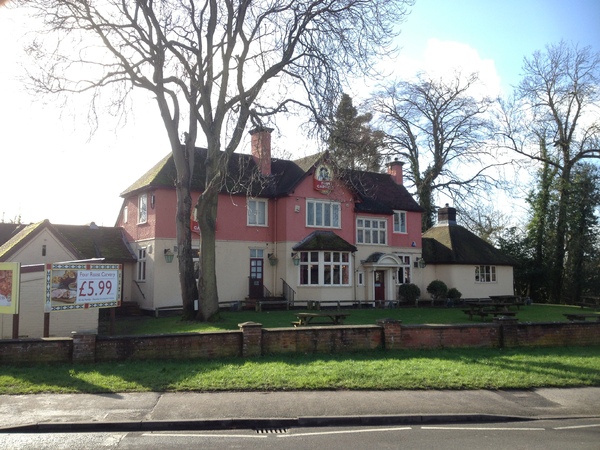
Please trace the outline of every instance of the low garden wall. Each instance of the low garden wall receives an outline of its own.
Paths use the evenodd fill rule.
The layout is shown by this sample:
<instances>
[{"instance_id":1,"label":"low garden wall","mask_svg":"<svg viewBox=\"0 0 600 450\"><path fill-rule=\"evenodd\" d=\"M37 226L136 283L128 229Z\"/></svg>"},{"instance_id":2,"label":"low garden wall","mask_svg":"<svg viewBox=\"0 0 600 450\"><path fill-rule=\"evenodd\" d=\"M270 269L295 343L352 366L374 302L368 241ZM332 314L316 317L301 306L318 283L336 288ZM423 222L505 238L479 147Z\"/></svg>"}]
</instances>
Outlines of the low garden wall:
<instances>
[{"instance_id":1,"label":"low garden wall","mask_svg":"<svg viewBox=\"0 0 600 450\"><path fill-rule=\"evenodd\" d=\"M138 360L250 357L270 354L303 353L331 353L361 351L377 349L422 349L480 347L495 348L512 347L584 345L600 345L600 322L519 323L515 318L500 318L491 323L458 324L450 325L402 325L400 321L389 319L379 320L376 325L364 325L282 328L264 329L261 324L250 322L240 324L240 330L221 332L126 336L98 336L94 333L78 332L69 338L13 339L0 341L0 363L61 362L92 362Z\"/></svg>"}]
</instances>

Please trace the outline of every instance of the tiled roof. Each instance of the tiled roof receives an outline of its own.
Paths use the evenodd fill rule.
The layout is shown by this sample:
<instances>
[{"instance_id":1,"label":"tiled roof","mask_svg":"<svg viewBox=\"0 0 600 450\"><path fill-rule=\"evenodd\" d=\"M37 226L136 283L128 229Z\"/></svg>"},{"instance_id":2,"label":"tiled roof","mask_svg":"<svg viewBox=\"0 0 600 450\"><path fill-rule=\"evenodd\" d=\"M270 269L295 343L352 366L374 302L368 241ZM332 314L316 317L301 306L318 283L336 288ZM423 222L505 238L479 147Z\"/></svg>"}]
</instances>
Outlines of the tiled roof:
<instances>
[{"instance_id":1,"label":"tiled roof","mask_svg":"<svg viewBox=\"0 0 600 450\"><path fill-rule=\"evenodd\" d=\"M462 226L452 223L450 224L436 225L425 232L422 237L423 253L423 258L427 264L446 264L505 265L512 266L516 265L516 261Z\"/></svg>"},{"instance_id":2,"label":"tiled roof","mask_svg":"<svg viewBox=\"0 0 600 450\"><path fill-rule=\"evenodd\" d=\"M318 230L311 233L293 247L294 251L328 250L335 251L349 251L353 252L357 251L357 248L333 232L329 231Z\"/></svg>"},{"instance_id":3,"label":"tiled roof","mask_svg":"<svg viewBox=\"0 0 600 450\"><path fill-rule=\"evenodd\" d=\"M55 230L63 236L77 251L81 259L103 258L108 262L118 263L133 262L137 260L134 254L127 243L125 237L121 228L111 227L100 227L94 224L85 226L69 225L53 225Z\"/></svg>"},{"instance_id":4,"label":"tiled roof","mask_svg":"<svg viewBox=\"0 0 600 450\"><path fill-rule=\"evenodd\" d=\"M259 176L257 166L254 159L251 155L234 153L228 161L228 175L222 191L231 194L246 194L263 197L276 197L288 195L303 178L312 174L312 170L322 157L326 157L325 153L313 155L294 161L279 159L271 159L271 176ZM404 186L397 184L389 174L359 171L342 170L339 178L351 188L356 196L356 211L379 214L392 214L394 209L419 212L423 211ZM123 198L143 190L159 187L174 189L176 174L173 158L169 155L163 159L122 193ZM206 149L197 148L195 157L197 170L193 171L192 190L199 191L204 190L205 174L203 162L206 158Z\"/></svg>"},{"instance_id":5,"label":"tiled roof","mask_svg":"<svg viewBox=\"0 0 600 450\"><path fill-rule=\"evenodd\" d=\"M126 241L121 228L105 227L99 227L94 224L88 225L53 225L47 220L36 223L22 226L5 241L0 241L0 261L8 261L14 253L24 246L35 236L45 229L49 229L61 242L65 247L79 259L105 258L107 262L119 263L132 262L136 261L135 255L133 254Z\"/></svg>"}]
</instances>

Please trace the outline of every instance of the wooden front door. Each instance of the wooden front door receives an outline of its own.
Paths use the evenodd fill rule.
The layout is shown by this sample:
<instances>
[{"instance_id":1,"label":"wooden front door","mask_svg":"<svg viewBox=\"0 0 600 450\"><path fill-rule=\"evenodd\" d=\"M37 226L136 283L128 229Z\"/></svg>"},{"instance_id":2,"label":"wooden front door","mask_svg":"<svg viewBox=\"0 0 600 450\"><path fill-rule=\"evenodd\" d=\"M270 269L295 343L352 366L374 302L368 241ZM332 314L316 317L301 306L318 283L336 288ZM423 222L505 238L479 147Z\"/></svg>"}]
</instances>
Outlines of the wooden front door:
<instances>
[{"instance_id":1,"label":"wooden front door","mask_svg":"<svg viewBox=\"0 0 600 450\"><path fill-rule=\"evenodd\" d=\"M263 274L264 264L262 258L251 258L250 261L249 289L249 298L261 298L263 295Z\"/></svg>"},{"instance_id":2,"label":"wooden front door","mask_svg":"<svg viewBox=\"0 0 600 450\"><path fill-rule=\"evenodd\" d=\"M385 271L378 270L374 272L374 283L375 307L385 307Z\"/></svg>"}]
</instances>

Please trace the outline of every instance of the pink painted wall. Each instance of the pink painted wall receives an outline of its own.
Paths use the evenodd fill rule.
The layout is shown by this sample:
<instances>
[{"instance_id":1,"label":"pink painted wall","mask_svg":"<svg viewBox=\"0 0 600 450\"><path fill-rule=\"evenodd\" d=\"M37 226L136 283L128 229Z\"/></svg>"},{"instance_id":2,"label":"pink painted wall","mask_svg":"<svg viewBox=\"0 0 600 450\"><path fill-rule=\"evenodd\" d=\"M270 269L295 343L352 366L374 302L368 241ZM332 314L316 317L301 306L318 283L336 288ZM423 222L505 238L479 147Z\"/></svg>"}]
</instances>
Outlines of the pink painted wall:
<instances>
[{"instance_id":1,"label":"pink painted wall","mask_svg":"<svg viewBox=\"0 0 600 450\"><path fill-rule=\"evenodd\" d=\"M217 218L217 240L268 242L299 241L315 230L322 229L331 230L347 241L354 244L356 239L356 216L352 194L345 186L337 185L330 194L324 194L313 189L313 179L309 174L289 196L268 200L268 227L254 226L247 226L247 197L243 195L233 196L225 194L220 194ZM123 227L129 239L133 241L156 238L175 238L176 234L175 216L176 212L176 193L174 189L157 189L148 193L148 220L146 224L137 224L138 208L138 195L124 200L128 208L128 220L125 224L121 214L116 225ZM306 226L306 199L319 199L337 201L341 204L341 228L318 228ZM393 233L393 216L373 215L387 219L389 246L396 247L410 247L414 241L416 248L421 248L421 214L414 212L407 212L407 234ZM200 193L195 192L192 196L194 205ZM155 198L153 209L150 202L153 194Z\"/></svg>"}]
</instances>

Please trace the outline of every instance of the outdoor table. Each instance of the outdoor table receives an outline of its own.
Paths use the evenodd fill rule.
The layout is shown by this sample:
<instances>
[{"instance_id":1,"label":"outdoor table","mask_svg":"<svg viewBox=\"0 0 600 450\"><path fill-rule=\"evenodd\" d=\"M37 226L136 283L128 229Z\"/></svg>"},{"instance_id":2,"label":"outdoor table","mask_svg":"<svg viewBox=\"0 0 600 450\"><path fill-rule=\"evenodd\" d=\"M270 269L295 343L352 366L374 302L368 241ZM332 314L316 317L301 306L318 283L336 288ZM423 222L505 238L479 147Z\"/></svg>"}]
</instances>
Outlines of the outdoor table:
<instances>
[{"instance_id":1,"label":"outdoor table","mask_svg":"<svg viewBox=\"0 0 600 450\"><path fill-rule=\"evenodd\" d=\"M515 316L517 312L509 311L509 307L513 304L504 302L468 302L469 309L463 309L464 312L469 315L470 320L475 316L480 316L482 320L486 317L490 315L495 317L500 316Z\"/></svg>"},{"instance_id":2,"label":"outdoor table","mask_svg":"<svg viewBox=\"0 0 600 450\"><path fill-rule=\"evenodd\" d=\"M314 324L326 324L339 325L343 324L344 319L351 314L346 313L342 313L335 311L330 312L312 313L297 313L296 315L298 320L292 323L295 327L300 326L306 326ZM313 322L315 319L320 321L316 322Z\"/></svg>"}]
</instances>

